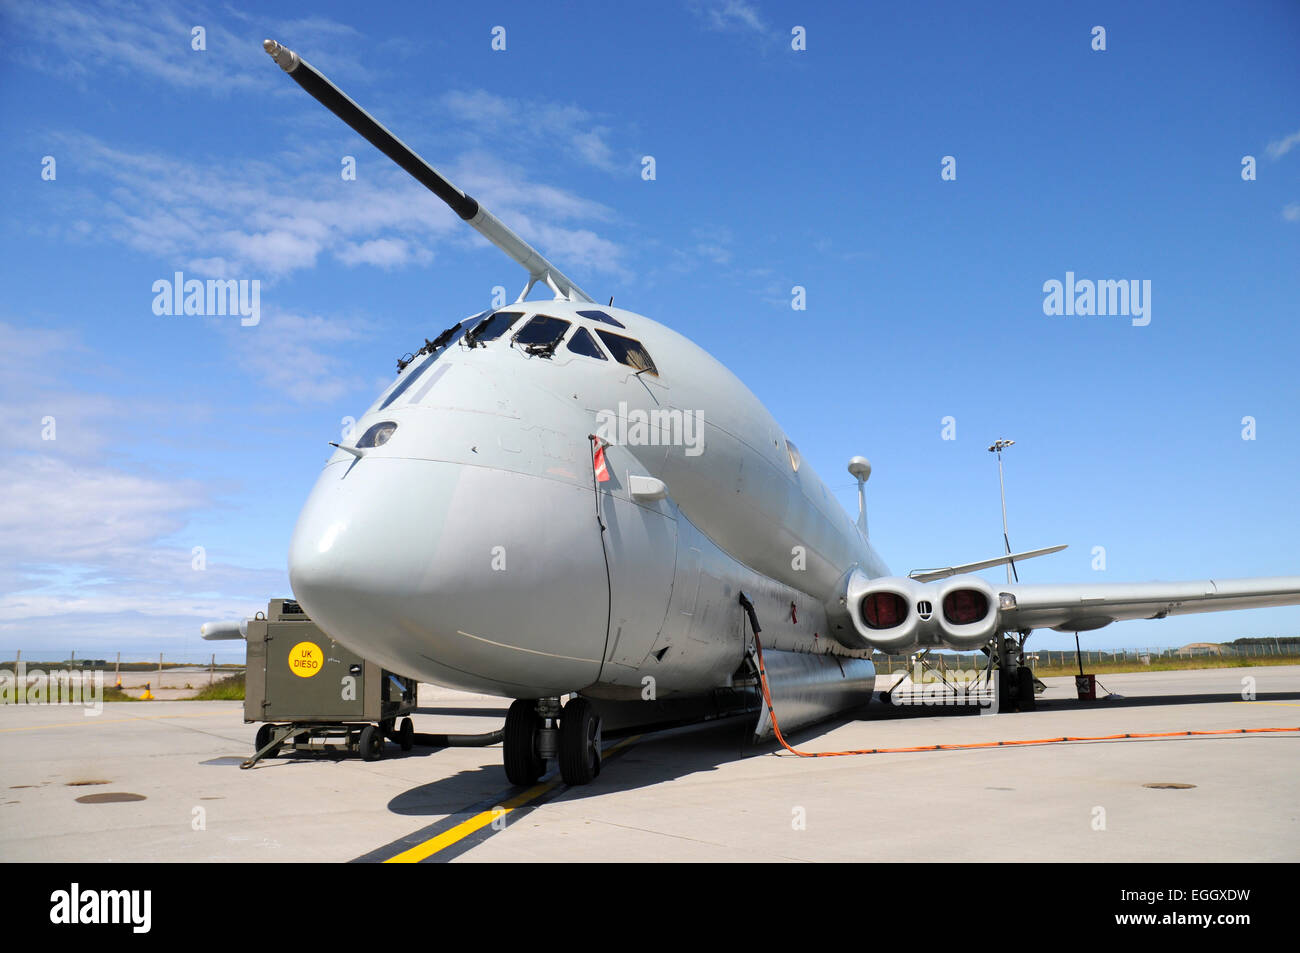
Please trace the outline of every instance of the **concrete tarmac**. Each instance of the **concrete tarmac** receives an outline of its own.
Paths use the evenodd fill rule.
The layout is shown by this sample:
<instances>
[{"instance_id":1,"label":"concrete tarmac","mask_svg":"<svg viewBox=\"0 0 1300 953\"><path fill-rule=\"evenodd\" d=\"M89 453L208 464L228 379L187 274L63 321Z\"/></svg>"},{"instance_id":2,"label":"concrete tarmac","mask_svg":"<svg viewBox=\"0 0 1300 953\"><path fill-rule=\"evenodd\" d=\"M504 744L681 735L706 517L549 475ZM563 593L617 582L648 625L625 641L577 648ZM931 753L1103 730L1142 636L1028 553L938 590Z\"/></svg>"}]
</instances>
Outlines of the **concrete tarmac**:
<instances>
[{"instance_id":1,"label":"concrete tarmac","mask_svg":"<svg viewBox=\"0 0 1300 953\"><path fill-rule=\"evenodd\" d=\"M0 861L329 861L405 859L476 861L718 861L722 860L855 861L1294 861L1300 858L1300 732L1072 743L810 759L796 757L774 745L748 746L743 723L718 723L623 740L593 785L571 789L553 779L526 793L507 784L499 747L388 751L378 763L352 756L284 755L243 771L257 725L243 725L240 702L108 703L97 716L71 706L0 705ZM1300 666L1260 667L1102 676L1105 688L1123 697L1080 704L1070 678L1051 678L1036 713L959 716L873 706L794 735L792 745L818 751L1125 733L1300 726ZM506 700L422 686L417 732L478 733L501 727ZM1254 678L1253 700L1243 699L1243 678Z\"/></svg>"}]
</instances>

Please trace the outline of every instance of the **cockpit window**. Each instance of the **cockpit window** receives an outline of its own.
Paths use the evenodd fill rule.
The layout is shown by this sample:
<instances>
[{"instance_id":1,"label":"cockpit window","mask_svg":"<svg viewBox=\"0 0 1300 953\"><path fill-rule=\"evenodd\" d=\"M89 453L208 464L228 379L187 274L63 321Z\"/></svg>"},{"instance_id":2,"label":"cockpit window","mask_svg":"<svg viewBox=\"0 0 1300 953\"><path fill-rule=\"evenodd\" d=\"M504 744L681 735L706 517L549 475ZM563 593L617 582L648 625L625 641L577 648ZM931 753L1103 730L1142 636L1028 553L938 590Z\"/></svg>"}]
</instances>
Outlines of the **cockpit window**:
<instances>
[{"instance_id":1,"label":"cockpit window","mask_svg":"<svg viewBox=\"0 0 1300 953\"><path fill-rule=\"evenodd\" d=\"M626 326L611 316L602 311L596 310L584 310L576 312L579 316L600 322L609 324L619 328L625 328Z\"/></svg>"},{"instance_id":2,"label":"cockpit window","mask_svg":"<svg viewBox=\"0 0 1300 953\"><path fill-rule=\"evenodd\" d=\"M356 448L371 448L383 446L397 428L397 423L390 421L383 421L369 427L356 444Z\"/></svg>"},{"instance_id":3,"label":"cockpit window","mask_svg":"<svg viewBox=\"0 0 1300 953\"><path fill-rule=\"evenodd\" d=\"M797 473L800 467L801 461L801 456L797 448L788 438L785 442L791 465L793 471Z\"/></svg>"},{"instance_id":4,"label":"cockpit window","mask_svg":"<svg viewBox=\"0 0 1300 953\"><path fill-rule=\"evenodd\" d=\"M522 316L523 312L498 311L489 315L465 335L465 343L471 348L499 338Z\"/></svg>"},{"instance_id":5,"label":"cockpit window","mask_svg":"<svg viewBox=\"0 0 1300 953\"><path fill-rule=\"evenodd\" d=\"M580 326L567 343L568 350L585 356L602 360L608 360L601 350L588 330Z\"/></svg>"},{"instance_id":6,"label":"cockpit window","mask_svg":"<svg viewBox=\"0 0 1300 953\"><path fill-rule=\"evenodd\" d=\"M538 315L533 318L515 334L513 341L530 354L541 356L548 356L552 354L570 326L570 322L550 316Z\"/></svg>"},{"instance_id":7,"label":"cockpit window","mask_svg":"<svg viewBox=\"0 0 1300 953\"><path fill-rule=\"evenodd\" d=\"M650 356L639 341L597 328L596 332L616 359L623 364L648 373L658 376L657 368Z\"/></svg>"}]
</instances>

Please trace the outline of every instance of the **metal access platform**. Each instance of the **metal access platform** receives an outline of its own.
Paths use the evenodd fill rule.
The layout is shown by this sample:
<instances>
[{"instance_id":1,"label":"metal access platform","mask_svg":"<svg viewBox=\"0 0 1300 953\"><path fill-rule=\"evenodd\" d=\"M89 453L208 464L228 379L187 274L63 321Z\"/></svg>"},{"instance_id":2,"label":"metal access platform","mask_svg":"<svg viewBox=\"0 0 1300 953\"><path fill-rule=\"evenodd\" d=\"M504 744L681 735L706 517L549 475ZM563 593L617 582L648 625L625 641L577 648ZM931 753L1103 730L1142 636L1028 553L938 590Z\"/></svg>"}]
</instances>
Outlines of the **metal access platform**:
<instances>
[{"instance_id":1,"label":"metal access platform","mask_svg":"<svg viewBox=\"0 0 1300 953\"><path fill-rule=\"evenodd\" d=\"M293 599L275 599L247 625L247 667L244 712L245 723L262 722L255 739L256 752L240 766L246 769L285 750L316 752L359 753L366 761L382 758L386 741L391 740L408 752L417 739L409 715L416 706L417 681L385 670L334 641L317 627Z\"/></svg>"}]
</instances>

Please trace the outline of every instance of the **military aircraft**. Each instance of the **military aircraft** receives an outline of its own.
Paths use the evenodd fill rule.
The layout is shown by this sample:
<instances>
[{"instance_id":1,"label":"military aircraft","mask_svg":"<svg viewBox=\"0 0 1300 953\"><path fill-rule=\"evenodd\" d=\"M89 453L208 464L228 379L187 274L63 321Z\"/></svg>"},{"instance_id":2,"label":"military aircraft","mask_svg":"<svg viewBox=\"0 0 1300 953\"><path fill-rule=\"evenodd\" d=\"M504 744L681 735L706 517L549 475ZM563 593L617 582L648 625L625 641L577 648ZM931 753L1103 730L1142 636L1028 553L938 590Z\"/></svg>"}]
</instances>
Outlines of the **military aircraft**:
<instances>
[{"instance_id":1,"label":"military aircraft","mask_svg":"<svg viewBox=\"0 0 1300 953\"><path fill-rule=\"evenodd\" d=\"M603 712L642 709L647 720L673 700L705 702L755 691L754 638L761 629L767 678L782 728L788 731L868 701L874 688L873 649L898 655L932 648L987 649L1007 706L1032 707L1033 678L1023 659L1024 638L1037 627L1081 633L1121 620L1230 609L1300 604L1300 576L1176 583L991 584L971 572L1056 551L1060 546L896 577L870 543L863 488L872 468L859 456L848 465L860 488L857 520L843 510L772 415L732 372L683 335L645 316L596 302L566 275L412 151L297 54L269 39L264 49L298 84L450 206L460 217L524 268L528 278L515 303L459 320L398 364L399 374L357 422L354 441L336 444L296 524L288 560L292 592L314 622L335 639L386 668L448 687L512 698L503 738L505 773L514 784L531 784L556 760L567 784L589 783L599 772ZM536 285L550 289L552 300L527 300ZM764 710L755 731L761 735L772 727Z\"/></svg>"}]
</instances>

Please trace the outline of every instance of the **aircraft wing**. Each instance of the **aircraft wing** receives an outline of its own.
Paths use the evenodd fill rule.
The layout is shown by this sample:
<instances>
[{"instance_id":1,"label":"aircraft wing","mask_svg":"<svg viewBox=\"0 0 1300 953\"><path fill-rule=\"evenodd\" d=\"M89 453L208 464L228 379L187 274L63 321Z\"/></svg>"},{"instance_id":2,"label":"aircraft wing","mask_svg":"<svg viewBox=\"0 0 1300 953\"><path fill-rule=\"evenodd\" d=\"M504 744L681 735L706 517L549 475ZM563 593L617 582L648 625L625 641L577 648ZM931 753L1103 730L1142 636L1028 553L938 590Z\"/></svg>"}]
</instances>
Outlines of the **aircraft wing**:
<instances>
[{"instance_id":1,"label":"aircraft wing","mask_svg":"<svg viewBox=\"0 0 1300 953\"><path fill-rule=\"evenodd\" d=\"M1241 579L1180 582L1052 584L1019 583L996 586L1000 594L1008 594L1014 601L1001 597L999 626L1008 631L1048 628L1066 632L1090 631L1120 620L1162 618L1171 615L1300 604L1300 575Z\"/></svg>"}]
</instances>

